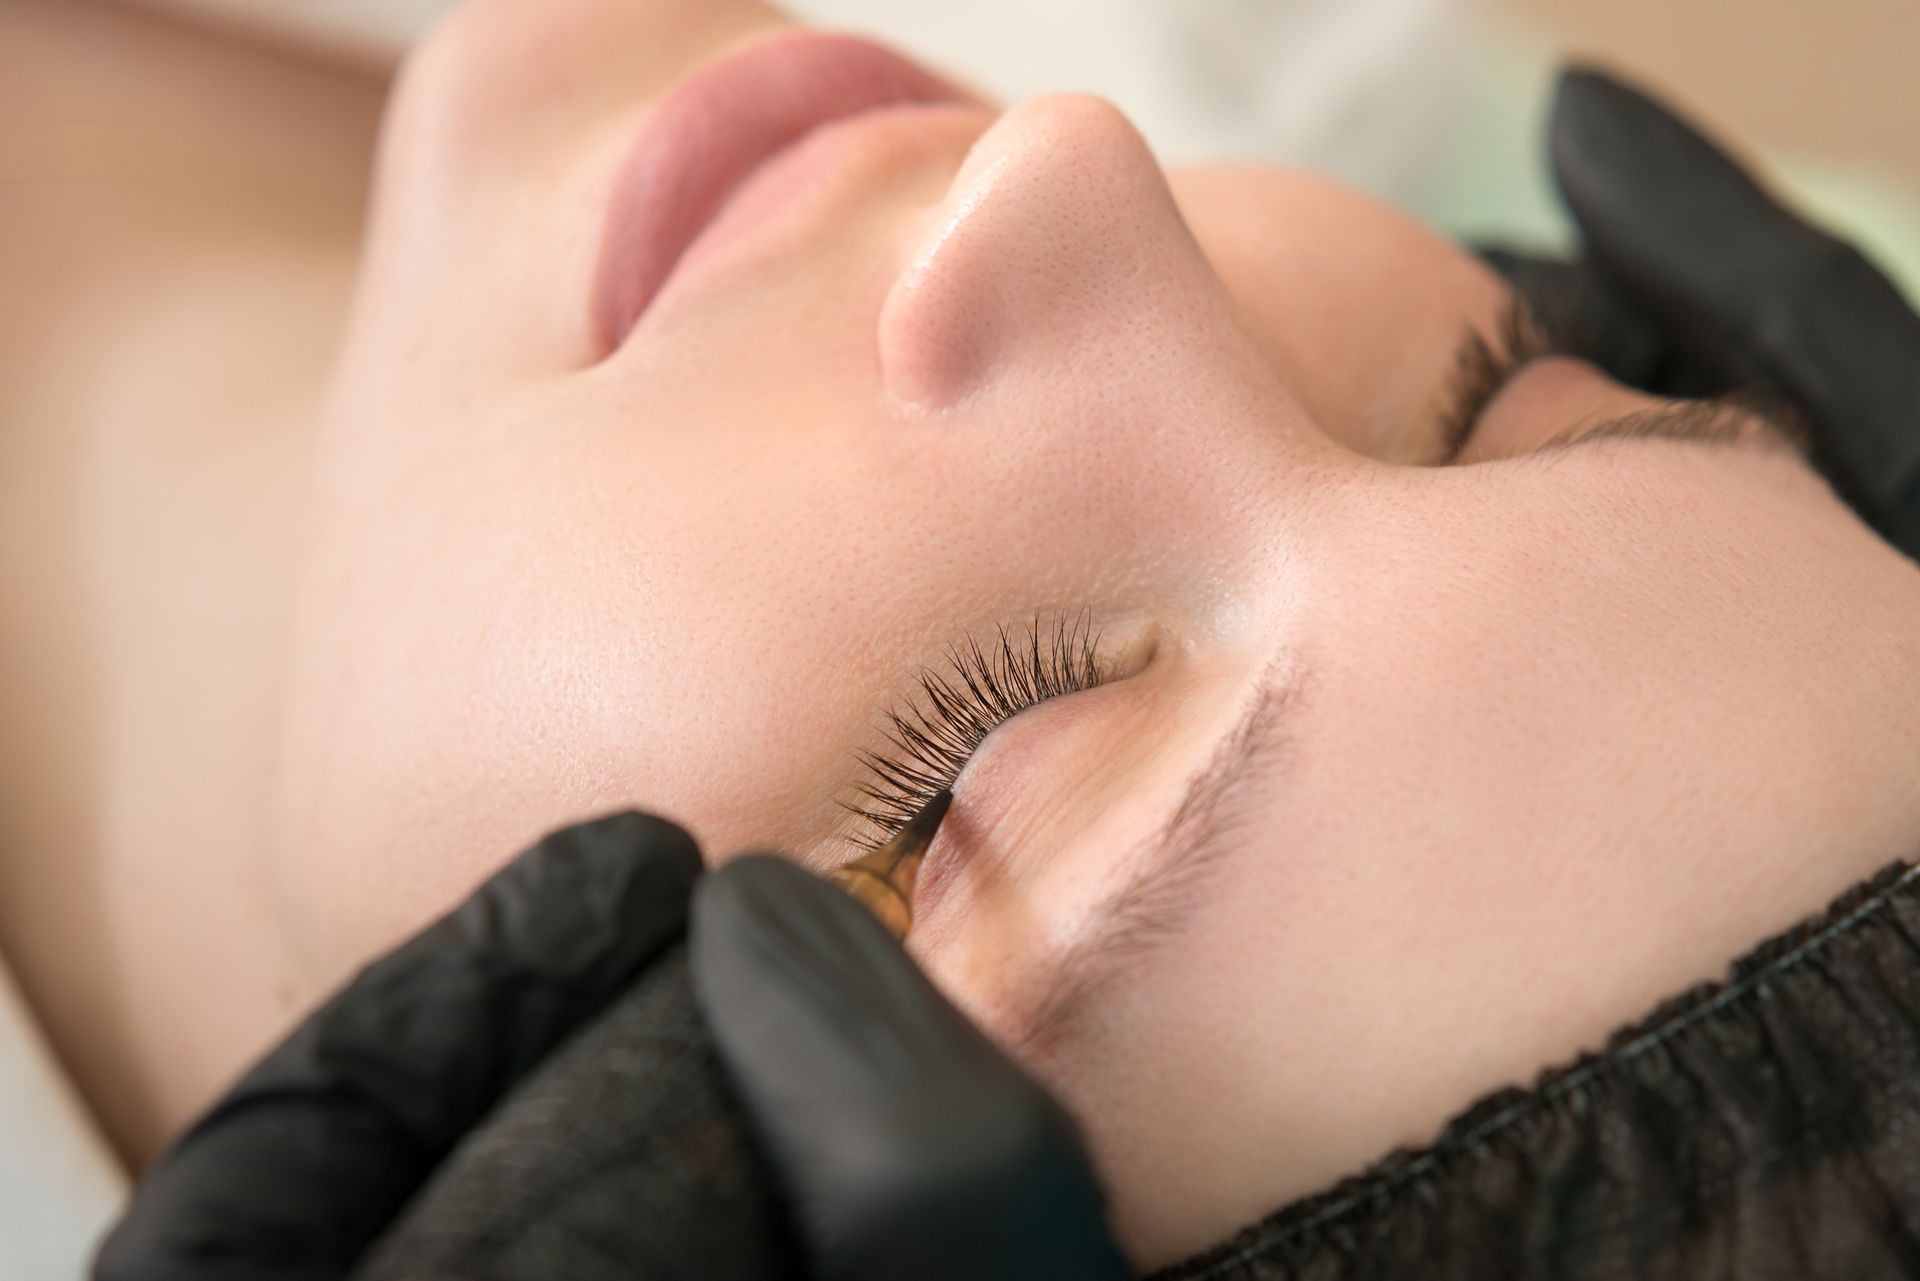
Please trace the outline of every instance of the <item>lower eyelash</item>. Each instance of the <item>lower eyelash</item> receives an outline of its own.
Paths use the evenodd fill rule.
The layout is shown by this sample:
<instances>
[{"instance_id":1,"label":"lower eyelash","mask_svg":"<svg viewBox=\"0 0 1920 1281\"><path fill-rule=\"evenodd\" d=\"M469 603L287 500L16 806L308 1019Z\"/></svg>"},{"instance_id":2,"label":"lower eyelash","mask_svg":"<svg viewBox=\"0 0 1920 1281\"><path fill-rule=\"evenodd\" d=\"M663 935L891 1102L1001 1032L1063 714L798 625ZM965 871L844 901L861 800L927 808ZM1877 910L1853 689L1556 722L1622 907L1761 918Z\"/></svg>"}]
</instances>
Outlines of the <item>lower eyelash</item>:
<instances>
[{"instance_id":1,"label":"lower eyelash","mask_svg":"<svg viewBox=\"0 0 1920 1281\"><path fill-rule=\"evenodd\" d=\"M851 838L855 844L874 849L893 835L937 793L951 786L988 733L1021 712L1050 699L1096 687L1107 679L1098 662L1098 636L1085 612L1045 628L1037 615L1020 636L997 627L997 642L984 648L971 636L947 652L943 669L923 669L918 677L921 699L887 711L884 733L891 750L858 754L866 776L857 786L859 801L841 806L867 826Z\"/></svg>"}]
</instances>

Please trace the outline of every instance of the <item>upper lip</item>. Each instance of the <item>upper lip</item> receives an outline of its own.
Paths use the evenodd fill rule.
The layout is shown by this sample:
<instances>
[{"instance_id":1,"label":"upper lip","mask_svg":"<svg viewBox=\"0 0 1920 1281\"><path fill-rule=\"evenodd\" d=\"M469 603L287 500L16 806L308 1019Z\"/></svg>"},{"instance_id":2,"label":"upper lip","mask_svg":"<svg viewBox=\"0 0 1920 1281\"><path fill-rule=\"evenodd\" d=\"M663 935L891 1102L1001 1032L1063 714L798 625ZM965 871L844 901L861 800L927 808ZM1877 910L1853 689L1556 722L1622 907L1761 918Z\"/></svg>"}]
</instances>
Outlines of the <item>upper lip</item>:
<instances>
[{"instance_id":1,"label":"upper lip","mask_svg":"<svg viewBox=\"0 0 1920 1281\"><path fill-rule=\"evenodd\" d=\"M594 303L597 322L608 350L619 347L684 253L737 187L766 160L821 124L892 103L953 101L967 98L961 90L881 45L851 36L814 32L789 32L763 38L699 68L672 88L652 109L617 178L605 228Z\"/></svg>"}]
</instances>

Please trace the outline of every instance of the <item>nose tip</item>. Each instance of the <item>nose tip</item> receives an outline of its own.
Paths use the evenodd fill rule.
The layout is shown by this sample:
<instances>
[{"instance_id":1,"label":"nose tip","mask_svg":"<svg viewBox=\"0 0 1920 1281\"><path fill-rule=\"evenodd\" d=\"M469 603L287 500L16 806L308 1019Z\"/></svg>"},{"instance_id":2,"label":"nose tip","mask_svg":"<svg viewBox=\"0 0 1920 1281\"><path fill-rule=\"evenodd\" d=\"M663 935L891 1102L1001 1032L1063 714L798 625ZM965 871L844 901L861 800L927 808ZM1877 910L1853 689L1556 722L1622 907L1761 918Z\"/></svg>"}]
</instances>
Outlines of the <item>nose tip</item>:
<instances>
[{"instance_id":1,"label":"nose tip","mask_svg":"<svg viewBox=\"0 0 1920 1281\"><path fill-rule=\"evenodd\" d=\"M1112 103L1092 95L1062 94L1031 99L1007 111L972 147L940 209L916 244L880 310L878 342L885 389L898 403L925 410L950 408L1002 376L1027 368L1060 377L1073 367L1127 359L1106 338L1124 339L1141 308L1176 301L1182 277L1207 271L1198 247L1182 221L1159 165L1141 134Z\"/></svg>"}]
</instances>

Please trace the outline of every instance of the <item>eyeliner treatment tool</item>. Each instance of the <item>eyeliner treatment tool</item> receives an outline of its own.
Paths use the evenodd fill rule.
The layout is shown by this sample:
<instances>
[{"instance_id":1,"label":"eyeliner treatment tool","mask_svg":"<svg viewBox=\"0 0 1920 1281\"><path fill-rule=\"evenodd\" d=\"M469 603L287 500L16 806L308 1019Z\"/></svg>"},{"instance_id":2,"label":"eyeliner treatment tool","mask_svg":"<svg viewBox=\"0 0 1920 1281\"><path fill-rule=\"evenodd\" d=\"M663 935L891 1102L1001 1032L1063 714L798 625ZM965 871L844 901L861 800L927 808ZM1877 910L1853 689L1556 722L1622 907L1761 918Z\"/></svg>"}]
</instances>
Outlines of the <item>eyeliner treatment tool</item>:
<instances>
[{"instance_id":1,"label":"eyeliner treatment tool","mask_svg":"<svg viewBox=\"0 0 1920 1281\"><path fill-rule=\"evenodd\" d=\"M951 790L942 790L905 824L888 842L863 857L828 871L824 876L870 910L897 939L904 939L912 921L912 900L920 866L952 801Z\"/></svg>"}]
</instances>

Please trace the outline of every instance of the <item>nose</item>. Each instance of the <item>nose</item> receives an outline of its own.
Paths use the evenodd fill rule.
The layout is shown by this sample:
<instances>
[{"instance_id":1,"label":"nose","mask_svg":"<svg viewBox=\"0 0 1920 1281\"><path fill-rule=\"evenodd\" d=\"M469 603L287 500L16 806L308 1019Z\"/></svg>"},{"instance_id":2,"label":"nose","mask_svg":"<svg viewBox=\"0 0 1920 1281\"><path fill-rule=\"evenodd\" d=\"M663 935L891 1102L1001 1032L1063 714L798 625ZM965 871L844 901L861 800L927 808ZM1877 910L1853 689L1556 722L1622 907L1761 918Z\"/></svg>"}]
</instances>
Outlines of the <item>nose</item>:
<instances>
[{"instance_id":1,"label":"nose","mask_svg":"<svg viewBox=\"0 0 1920 1281\"><path fill-rule=\"evenodd\" d=\"M1137 130L1112 104L1095 96L1068 94L1034 98L1009 110L975 142L944 200L909 247L908 256L880 310L878 342L884 386L895 402L934 412L970 399L1000 380L1033 377L1118 390L1158 375L1163 388L1170 324L1208 325L1224 312L1222 287L1182 219L1158 162Z\"/></svg>"}]
</instances>

